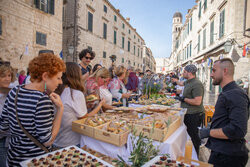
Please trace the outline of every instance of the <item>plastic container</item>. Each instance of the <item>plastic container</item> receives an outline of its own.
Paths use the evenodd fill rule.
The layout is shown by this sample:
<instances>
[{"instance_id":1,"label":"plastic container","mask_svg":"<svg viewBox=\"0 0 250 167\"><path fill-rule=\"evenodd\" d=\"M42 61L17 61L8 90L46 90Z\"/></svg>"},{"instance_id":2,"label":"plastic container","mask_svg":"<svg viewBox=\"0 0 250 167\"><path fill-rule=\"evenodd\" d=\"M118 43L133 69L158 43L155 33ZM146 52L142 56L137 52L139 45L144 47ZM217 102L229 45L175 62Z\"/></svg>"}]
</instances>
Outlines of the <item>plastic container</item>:
<instances>
[{"instance_id":1,"label":"plastic container","mask_svg":"<svg viewBox=\"0 0 250 167\"><path fill-rule=\"evenodd\" d=\"M185 149L185 158L188 159L192 159L192 145L193 145L191 140L190 139L186 142Z\"/></svg>"}]
</instances>

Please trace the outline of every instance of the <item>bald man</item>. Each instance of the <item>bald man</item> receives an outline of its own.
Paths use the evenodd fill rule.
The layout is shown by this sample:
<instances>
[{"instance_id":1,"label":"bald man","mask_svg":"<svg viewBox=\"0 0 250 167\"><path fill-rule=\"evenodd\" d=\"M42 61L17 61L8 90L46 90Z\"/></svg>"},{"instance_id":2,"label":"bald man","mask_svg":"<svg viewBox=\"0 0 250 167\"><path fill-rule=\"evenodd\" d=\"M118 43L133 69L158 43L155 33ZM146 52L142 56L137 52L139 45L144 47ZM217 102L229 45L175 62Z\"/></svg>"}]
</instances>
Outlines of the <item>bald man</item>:
<instances>
[{"instance_id":1,"label":"bald man","mask_svg":"<svg viewBox=\"0 0 250 167\"><path fill-rule=\"evenodd\" d=\"M214 167L241 167L245 166L248 160L248 150L246 146L246 141L244 138L247 132L247 126L249 115L249 99L244 90L237 86L237 85L233 79L234 71L234 65L231 59L226 58L215 61L212 71L211 76L213 80L213 85L220 85L222 88L222 92L219 94L217 102L215 106L215 110L210 128L204 128L200 130L199 134L201 139L208 138L206 145L211 150L211 154L208 162L214 165Z\"/></svg>"}]
</instances>

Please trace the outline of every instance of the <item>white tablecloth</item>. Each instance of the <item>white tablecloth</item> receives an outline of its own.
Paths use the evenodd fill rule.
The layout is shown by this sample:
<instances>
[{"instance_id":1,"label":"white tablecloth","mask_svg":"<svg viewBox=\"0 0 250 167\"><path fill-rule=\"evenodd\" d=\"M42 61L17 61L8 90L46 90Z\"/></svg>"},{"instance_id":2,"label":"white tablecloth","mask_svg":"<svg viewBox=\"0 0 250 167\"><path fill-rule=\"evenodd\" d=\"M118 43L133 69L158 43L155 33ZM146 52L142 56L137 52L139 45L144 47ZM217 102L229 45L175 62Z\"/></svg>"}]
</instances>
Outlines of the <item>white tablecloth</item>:
<instances>
[{"instance_id":1,"label":"white tablecloth","mask_svg":"<svg viewBox=\"0 0 250 167\"><path fill-rule=\"evenodd\" d=\"M85 144L86 145L90 148L113 158L118 158L117 154L118 155L121 156L128 164L128 158L132 150L132 146L130 134L128 138L127 144L121 147L118 147L111 144L107 143L91 138L87 136L83 136L82 135L80 144L82 148ZM170 154L171 158L175 159L179 156L184 156L185 150L185 144L189 137L186 130L186 126L184 125L179 128L163 143L155 141L153 143L154 145L159 146L160 154ZM197 160L198 160L196 152L193 146L193 152L192 159Z\"/></svg>"}]
</instances>

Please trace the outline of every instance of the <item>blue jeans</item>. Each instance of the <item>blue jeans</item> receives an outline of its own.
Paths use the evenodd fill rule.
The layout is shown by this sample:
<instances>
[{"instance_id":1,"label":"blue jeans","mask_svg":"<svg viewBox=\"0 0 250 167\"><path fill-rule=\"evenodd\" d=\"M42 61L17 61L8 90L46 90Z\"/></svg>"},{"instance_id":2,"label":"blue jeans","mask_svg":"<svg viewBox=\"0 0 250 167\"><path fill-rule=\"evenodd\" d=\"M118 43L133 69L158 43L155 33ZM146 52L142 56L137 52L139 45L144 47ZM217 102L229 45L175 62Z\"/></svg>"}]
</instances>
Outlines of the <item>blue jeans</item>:
<instances>
[{"instance_id":1,"label":"blue jeans","mask_svg":"<svg viewBox=\"0 0 250 167\"><path fill-rule=\"evenodd\" d=\"M0 166L2 167L6 167L7 152L8 148L6 147L5 146L6 137L5 137L1 139L0 140Z\"/></svg>"}]
</instances>

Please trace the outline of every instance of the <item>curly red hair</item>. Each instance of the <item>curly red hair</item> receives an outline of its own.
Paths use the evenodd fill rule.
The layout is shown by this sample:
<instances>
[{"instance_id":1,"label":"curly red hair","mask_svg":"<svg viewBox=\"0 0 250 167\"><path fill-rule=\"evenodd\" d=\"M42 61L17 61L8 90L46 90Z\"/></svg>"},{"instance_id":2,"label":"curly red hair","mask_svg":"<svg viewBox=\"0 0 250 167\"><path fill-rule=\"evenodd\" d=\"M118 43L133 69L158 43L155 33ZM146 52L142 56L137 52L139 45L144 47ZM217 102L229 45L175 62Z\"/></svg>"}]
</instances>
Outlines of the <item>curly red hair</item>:
<instances>
[{"instance_id":1,"label":"curly red hair","mask_svg":"<svg viewBox=\"0 0 250 167\"><path fill-rule=\"evenodd\" d=\"M29 79L33 82L34 81L38 81L38 82L42 81L42 74L45 72L47 72L50 78L51 77L55 76L58 72L65 72L66 67L64 62L57 56L51 53L43 53L33 59L29 62L29 67L28 67L30 74L31 78Z\"/></svg>"}]
</instances>

